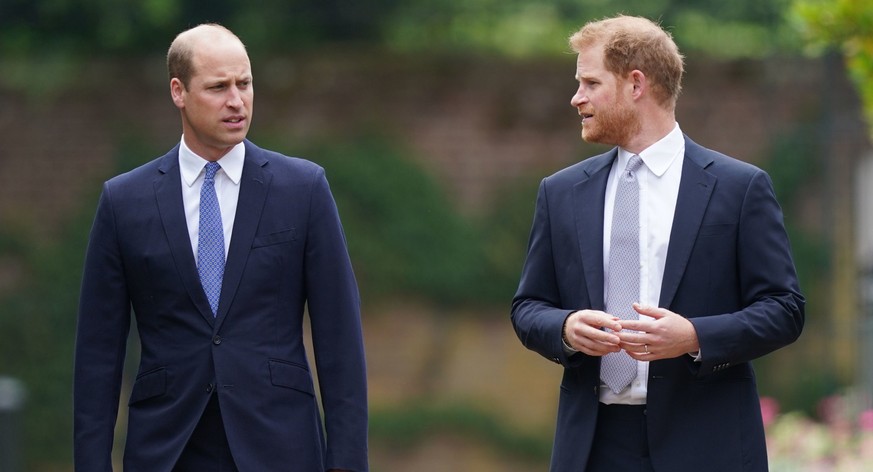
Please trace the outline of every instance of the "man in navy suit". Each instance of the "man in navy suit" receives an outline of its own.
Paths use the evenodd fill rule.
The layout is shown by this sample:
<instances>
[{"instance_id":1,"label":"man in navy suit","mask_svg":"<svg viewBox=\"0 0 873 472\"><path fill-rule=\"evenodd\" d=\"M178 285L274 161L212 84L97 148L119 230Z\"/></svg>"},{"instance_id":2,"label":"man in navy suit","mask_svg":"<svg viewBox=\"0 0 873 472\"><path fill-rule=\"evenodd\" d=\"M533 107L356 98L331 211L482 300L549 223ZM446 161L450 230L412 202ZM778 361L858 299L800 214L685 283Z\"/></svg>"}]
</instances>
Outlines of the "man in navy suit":
<instances>
[{"instance_id":1,"label":"man in navy suit","mask_svg":"<svg viewBox=\"0 0 873 472\"><path fill-rule=\"evenodd\" d=\"M765 439L752 361L798 339L804 322L804 299L800 293L782 215L768 175L760 169L698 145L682 133L674 118L684 61L670 35L648 19L620 16L587 24L569 40L577 56L576 79L580 86L570 102L580 115L584 140L617 147L546 177L540 185L526 259L512 307L511 321L524 346L564 366L551 471L755 472L768 470Z\"/></svg>"},{"instance_id":2,"label":"man in navy suit","mask_svg":"<svg viewBox=\"0 0 873 472\"><path fill-rule=\"evenodd\" d=\"M248 55L240 39L224 27L208 23L178 34L168 53L171 97L182 117L182 141L166 155L106 182L97 209L85 262L77 330L74 391L75 468L80 472L112 471L111 456L132 309L141 344L140 367L128 401L124 470L129 472L194 471L367 471L367 408L365 367L358 292L337 210L322 168L315 164L264 150L245 139L252 119L253 81ZM210 256L219 258L216 290L198 274L208 256L197 252L208 245L198 233L217 220L211 241L221 241ZM304 345L304 311L308 311L320 396L316 392ZM212 186L219 215L201 216L201 191ZM207 186L204 168L220 166Z\"/></svg>"}]
</instances>

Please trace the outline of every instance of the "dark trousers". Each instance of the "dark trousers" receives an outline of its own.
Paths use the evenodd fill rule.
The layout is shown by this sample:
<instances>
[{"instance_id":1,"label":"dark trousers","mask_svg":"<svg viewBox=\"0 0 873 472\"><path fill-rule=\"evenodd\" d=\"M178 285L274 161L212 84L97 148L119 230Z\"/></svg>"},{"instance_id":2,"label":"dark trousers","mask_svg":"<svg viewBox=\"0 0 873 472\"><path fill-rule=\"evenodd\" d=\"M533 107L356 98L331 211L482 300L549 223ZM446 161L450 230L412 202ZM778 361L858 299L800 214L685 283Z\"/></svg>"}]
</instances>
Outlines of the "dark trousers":
<instances>
[{"instance_id":1,"label":"dark trousers","mask_svg":"<svg viewBox=\"0 0 873 472\"><path fill-rule=\"evenodd\" d=\"M213 394L200 420L172 472L239 472L232 457L224 428L217 396Z\"/></svg>"},{"instance_id":2,"label":"dark trousers","mask_svg":"<svg viewBox=\"0 0 873 472\"><path fill-rule=\"evenodd\" d=\"M654 472L649 455L649 449L646 429L647 425L645 405L608 405L600 404L592 449L585 472Z\"/></svg>"}]
</instances>

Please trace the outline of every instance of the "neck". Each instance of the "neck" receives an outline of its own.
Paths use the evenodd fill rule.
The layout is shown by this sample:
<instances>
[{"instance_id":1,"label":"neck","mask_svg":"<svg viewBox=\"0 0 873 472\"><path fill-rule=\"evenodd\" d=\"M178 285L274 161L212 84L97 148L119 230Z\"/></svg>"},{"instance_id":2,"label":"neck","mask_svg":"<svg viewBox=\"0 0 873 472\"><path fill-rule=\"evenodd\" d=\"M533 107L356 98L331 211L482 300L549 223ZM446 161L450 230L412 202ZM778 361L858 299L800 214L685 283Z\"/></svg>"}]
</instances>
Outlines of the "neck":
<instances>
[{"instance_id":1,"label":"neck","mask_svg":"<svg viewBox=\"0 0 873 472\"><path fill-rule=\"evenodd\" d=\"M218 161L232 150L236 146L234 145L222 148L206 146L199 143L193 143L189 141L188 134L183 133L183 139L186 145L193 153L207 161L214 162Z\"/></svg>"},{"instance_id":2,"label":"neck","mask_svg":"<svg viewBox=\"0 0 873 472\"><path fill-rule=\"evenodd\" d=\"M664 110L660 113L656 113L642 118L640 131L630 138L630 142L623 146L625 149L633 153L638 154L666 136L674 129L676 122L674 113L671 111Z\"/></svg>"}]
</instances>

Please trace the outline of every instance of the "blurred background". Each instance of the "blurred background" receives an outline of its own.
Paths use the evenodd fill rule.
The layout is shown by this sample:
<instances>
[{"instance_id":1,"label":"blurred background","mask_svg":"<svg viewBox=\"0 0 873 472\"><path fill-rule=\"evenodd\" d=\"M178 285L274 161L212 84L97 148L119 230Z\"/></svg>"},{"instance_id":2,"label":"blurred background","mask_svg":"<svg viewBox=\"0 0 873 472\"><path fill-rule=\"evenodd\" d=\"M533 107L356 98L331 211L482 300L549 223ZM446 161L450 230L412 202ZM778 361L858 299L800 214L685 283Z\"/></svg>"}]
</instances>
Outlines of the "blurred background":
<instances>
[{"instance_id":1,"label":"blurred background","mask_svg":"<svg viewBox=\"0 0 873 472\"><path fill-rule=\"evenodd\" d=\"M582 143L570 98L576 89L574 60L565 39L585 22L622 12L657 19L672 33L686 57L687 73L677 111L679 124L696 142L762 167L770 173L784 211L803 291L808 298L806 330L798 342L756 362L773 470L873 470L873 208L871 130L873 111L873 2L858 0L447 0L267 0L249 3L223 0L0 0L0 471L71 471L71 403L72 359L79 284L87 236L102 181L165 153L181 135L178 113L170 101L164 55L177 32L205 21L226 24L247 44L256 81L256 115L249 137L262 146L324 165L342 217L362 295L371 402L371 465L373 471L547 471L561 368L524 349L511 328L508 311L524 257L538 183L543 177L606 148ZM135 372L138 348L135 336L130 341L127 382ZM116 444L123 444L124 420L122 407Z\"/></svg>"}]
</instances>

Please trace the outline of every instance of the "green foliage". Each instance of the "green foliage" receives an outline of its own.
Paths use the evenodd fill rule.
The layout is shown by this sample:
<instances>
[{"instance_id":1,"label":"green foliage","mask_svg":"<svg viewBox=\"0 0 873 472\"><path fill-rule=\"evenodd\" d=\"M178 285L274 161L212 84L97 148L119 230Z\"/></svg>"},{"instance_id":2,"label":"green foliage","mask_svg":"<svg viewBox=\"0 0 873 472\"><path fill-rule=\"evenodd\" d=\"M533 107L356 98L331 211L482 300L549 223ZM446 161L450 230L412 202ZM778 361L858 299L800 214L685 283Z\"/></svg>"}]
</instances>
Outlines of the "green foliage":
<instances>
[{"instance_id":1,"label":"green foliage","mask_svg":"<svg viewBox=\"0 0 873 472\"><path fill-rule=\"evenodd\" d=\"M72 361L79 282L89 221L83 218L70 228L61 242L56 244L36 244L25 235L3 231L0 256L15 257L21 261L26 275L18 291L0 299L3 308L0 312L0 360L0 375L8 375L22 380L27 390L27 401L24 408L24 456L27 463L60 464L69 462L72 439L71 403L72 395Z\"/></svg>"},{"instance_id":2,"label":"green foliage","mask_svg":"<svg viewBox=\"0 0 873 472\"><path fill-rule=\"evenodd\" d=\"M15 259L23 268L24 276L17 291L0 298L0 347L0 375L8 375L22 380L28 392L24 413L24 456L27 464L51 468L50 464L66 464L71 462L72 428L72 369L79 288L88 236L100 183L95 182L92 196L84 201L76 216L55 242L44 242L34 239L24 232L7 226L0 230L0 260ZM121 138L115 173L126 171L158 154L148 154L149 148L133 137Z\"/></svg>"},{"instance_id":3,"label":"green foliage","mask_svg":"<svg viewBox=\"0 0 873 472\"><path fill-rule=\"evenodd\" d=\"M678 0L625 0L617 1L597 0L586 2L571 0L554 0L547 2L528 0L420 0L402 5L395 12L386 35L387 42L394 49L409 51L475 51L512 56L526 56L566 53L566 37L587 22L621 13L644 16L660 22L673 33L682 50L689 52L700 52L718 57L761 57L793 48L797 41L793 32L783 21L782 12L788 0L749 0L694 2Z\"/></svg>"},{"instance_id":4,"label":"green foliage","mask_svg":"<svg viewBox=\"0 0 873 472\"><path fill-rule=\"evenodd\" d=\"M481 231L483 235L483 248L490 272L487 286L481 290L490 294L487 298L508 306L517 288L522 267L527 250L527 245L533 217L538 183L543 176L533 176L529 180L513 182L506 185L495 200L496 204L480 222Z\"/></svg>"},{"instance_id":5,"label":"green foliage","mask_svg":"<svg viewBox=\"0 0 873 472\"><path fill-rule=\"evenodd\" d=\"M790 0L689 1L685 0L549 0L431 0L363 2L343 2L336 0L264 0L254 5L226 0L6 0L0 4L0 55L24 57L40 51L74 55L149 53L162 53L177 32L201 22L222 22L240 35L255 55L335 45L360 47L383 47L415 53L454 52L503 55L513 57L565 53L566 37L587 21L623 13L658 19L673 32L685 52L700 52L721 57L760 57L794 47L797 41L781 15Z\"/></svg>"},{"instance_id":6,"label":"green foliage","mask_svg":"<svg viewBox=\"0 0 873 472\"><path fill-rule=\"evenodd\" d=\"M21 92L30 100L41 103L48 103L65 91L76 84L80 71L83 66L70 55L61 53L49 53L38 57L26 58L8 58L2 61L3 74L0 74L0 89L4 88Z\"/></svg>"},{"instance_id":7,"label":"green foliage","mask_svg":"<svg viewBox=\"0 0 873 472\"><path fill-rule=\"evenodd\" d=\"M800 125L784 135L776 137L766 160L765 166L770 176L782 208L790 238L798 276L801 282L801 289L806 293L826 284L830 252L823 235L810 233L801 229L798 223L803 211L802 204L807 191L825 172L824 151L815 131L817 124L810 123ZM816 312L827 308L814 305L819 297L813 297L809 302L808 311Z\"/></svg>"},{"instance_id":8,"label":"green foliage","mask_svg":"<svg viewBox=\"0 0 873 472\"><path fill-rule=\"evenodd\" d=\"M371 412L370 419L370 437L374 440L399 448L409 448L431 437L442 434L457 435L473 441L480 441L492 447L502 456L509 456L536 465L547 465L551 451L551 441L538 435L519 433L510 426L501 421L497 415L492 414L481 408L465 404L434 405L434 402L424 399L405 406Z\"/></svg>"},{"instance_id":9,"label":"green foliage","mask_svg":"<svg viewBox=\"0 0 873 472\"><path fill-rule=\"evenodd\" d=\"M472 224L460 216L446 197L445 192L429 175L402 152L382 139L364 136L347 142L315 145L310 158L324 166L340 211L357 276L362 290L368 297L417 296L443 304L480 301L490 293L489 269L480 234Z\"/></svg>"},{"instance_id":10,"label":"green foliage","mask_svg":"<svg viewBox=\"0 0 873 472\"><path fill-rule=\"evenodd\" d=\"M797 40L791 29L777 18L762 22L753 22L740 18L731 20L718 16L718 12L706 12L690 9L686 11L678 12L671 32L683 50L704 53L714 57L731 58L763 58L782 51L792 51ZM724 5L733 5L733 2L723 2Z\"/></svg>"},{"instance_id":11,"label":"green foliage","mask_svg":"<svg viewBox=\"0 0 873 472\"><path fill-rule=\"evenodd\" d=\"M24 56L35 51L49 51L62 54L79 54L140 51L150 47L166 44L175 32L175 22L179 17L179 11L172 0L132 0L122 1L100 0L39 0L5 0L0 6L0 54L8 56Z\"/></svg>"},{"instance_id":12,"label":"green foliage","mask_svg":"<svg viewBox=\"0 0 873 472\"><path fill-rule=\"evenodd\" d=\"M219 22L231 28L244 39L252 50L262 53L293 50L327 42L362 41L372 43L377 41L385 13L393 8L398 0L385 0L374 3L331 0L265 0L252 4L227 0L4 0L0 5L0 55L26 56L38 51L51 51L82 56L140 53L164 53L174 35L184 29L203 22Z\"/></svg>"},{"instance_id":13,"label":"green foliage","mask_svg":"<svg viewBox=\"0 0 873 472\"><path fill-rule=\"evenodd\" d=\"M873 2L866 0L795 0L792 10L792 17L797 27L809 41L809 52L820 53L824 48L837 47L845 57L847 69L862 98L864 111L870 130L870 135L873 136Z\"/></svg>"},{"instance_id":14,"label":"green foliage","mask_svg":"<svg viewBox=\"0 0 873 472\"><path fill-rule=\"evenodd\" d=\"M801 290L807 298L806 312L811 314L826 313L829 308L822 303L827 299L822 293L831 275L829 264L830 250L824 235L804 230L798 222L801 218L807 189L814 186L825 172L824 152L815 132L816 123L809 123L800 125L786 134L776 137L765 159L765 167L771 177L777 196L782 207ZM755 364L762 393L779 398L785 409L813 412L819 399L836 391L840 386L831 374L831 367L823 362L828 357L819 355L811 348L801 350L799 345L795 354L787 354L793 359L803 359L798 363L805 366L803 370L786 369L782 351L756 360ZM827 332L831 321L828 317L808 316L805 328L806 332ZM805 336L797 343L804 346L811 346L809 337Z\"/></svg>"},{"instance_id":15,"label":"green foliage","mask_svg":"<svg viewBox=\"0 0 873 472\"><path fill-rule=\"evenodd\" d=\"M373 300L394 297L417 297L445 307L462 304L508 306L515 291L524 257L532 217L538 179L508 184L491 211L480 217L463 216L442 186L396 141L381 135L367 133L341 140L311 142L291 154L309 159L324 167L340 212L352 260L364 300ZM266 147L281 150L285 147L277 136L256 139Z\"/></svg>"},{"instance_id":16,"label":"green foliage","mask_svg":"<svg viewBox=\"0 0 873 472\"><path fill-rule=\"evenodd\" d=\"M387 44L393 49L406 52L439 51L446 52L471 50L480 52L506 54L512 56L525 56L544 53L554 54L566 50L567 27L563 7L578 10L568 2L547 2L484 0L459 1L435 0L423 0L407 3L394 12L386 33Z\"/></svg>"}]
</instances>

